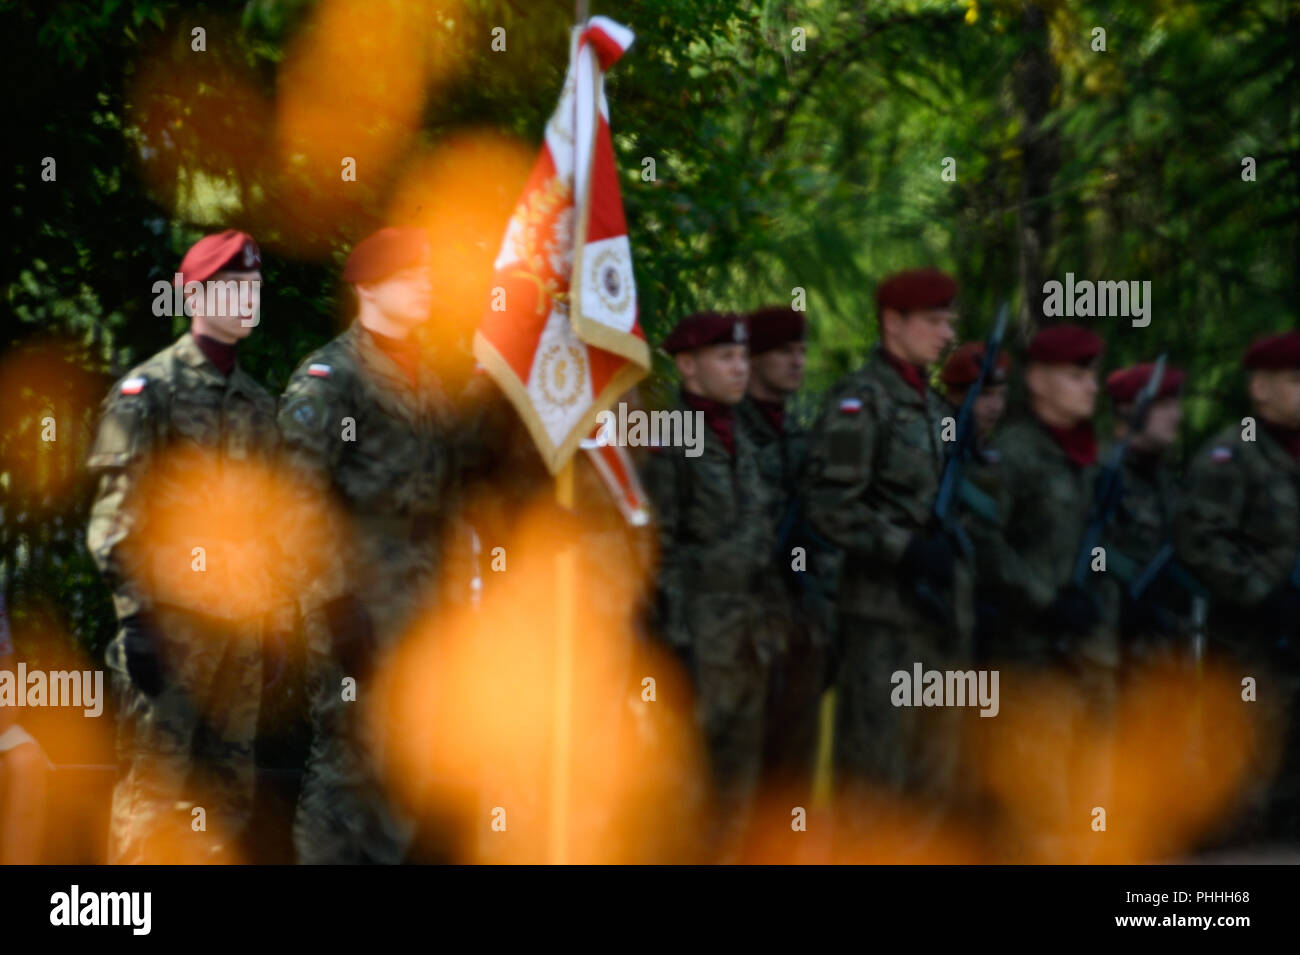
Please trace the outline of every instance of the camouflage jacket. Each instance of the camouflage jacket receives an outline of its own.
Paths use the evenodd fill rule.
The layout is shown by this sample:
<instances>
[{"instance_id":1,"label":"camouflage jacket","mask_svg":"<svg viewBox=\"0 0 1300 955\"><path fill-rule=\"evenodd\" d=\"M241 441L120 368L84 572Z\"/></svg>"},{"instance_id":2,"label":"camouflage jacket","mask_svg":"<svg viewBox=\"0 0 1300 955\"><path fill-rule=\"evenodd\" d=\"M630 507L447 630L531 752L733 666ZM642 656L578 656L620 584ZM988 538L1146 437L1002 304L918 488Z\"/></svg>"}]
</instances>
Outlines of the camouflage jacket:
<instances>
[{"instance_id":1,"label":"camouflage jacket","mask_svg":"<svg viewBox=\"0 0 1300 955\"><path fill-rule=\"evenodd\" d=\"M720 663L734 662L748 642L762 659L770 659L785 649L788 604L772 561L776 531L773 518L775 507L760 473L760 456L746 430L735 428L735 453L729 454L718 435L706 427L700 456L687 458L684 447L653 447L643 466L645 487L654 509L659 542L654 621L661 636L672 646L692 649L699 660ZM676 409L687 415L695 413L683 403Z\"/></svg>"},{"instance_id":2,"label":"camouflage jacket","mask_svg":"<svg viewBox=\"0 0 1300 955\"><path fill-rule=\"evenodd\" d=\"M821 419L811 438L808 471L808 514L815 531L845 551L838 600L839 611L910 628L929 622L897 568L913 535L928 532L945 458L941 419L952 414L949 405L929 388L923 397L900 377L877 346L861 369L846 376L832 390ZM951 600L959 637L966 637L973 628L971 568L959 559Z\"/></svg>"},{"instance_id":3,"label":"camouflage jacket","mask_svg":"<svg viewBox=\"0 0 1300 955\"><path fill-rule=\"evenodd\" d=\"M996 529L984 522L973 526L981 566L998 595L1000 632L994 636L992 653L1010 658L1047 659L1059 634L1045 633L1040 615L1071 581L1091 509L1098 466L1077 467L1040 423L1029 416L1009 423L990 444L997 461L981 478L996 493L999 521ZM1098 607L1102 622L1074 647L1083 657L1111 667L1118 663L1118 644L1114 628L1118 619L1118 591L1111 580L1091 571L1083 585Z\"/></svg>"},{"instance_id":4,"label":"camouflage jacket","mask_svg":"<svg viewBox=\"0 0 1300 955\"><path fill-rule=\"evenodd\" d=\"M1173 543L1173 525L1181 491L1174 469L1164 456L1154 456L1128 451L1122 470L1122 495L1115 515L1104 535L1109 568L1126 590L1131 589L1162 548ZM1171 560L1163 571L1148 585L1143 598L1154 602L1172 615L1171 623L1185 622L1190 610L1191 588L1199 588L1199 584L1180 563Z\"/></svg>"},{"instance_id":5,"label":"camouflage jacket","mask_svg":"<svg viewBox=\"0 0 1300 955\"><path fill-rule=\"evenodd\" d=\"M383 631L398 624L437 576L442 536L456 507L458 450L453 410L427 357L422 357L415 386L357 321L346 331L304 359L290 379L280 402L279 419L287 462L310 502L310 518L323 524L330 559L315 565L301 595L305 617L326 601L350 592L363 602Z\"/></svg>"},{"instance_id":6,"label":"camouflage jacket","mask_svg":"<svg viewBox=\"0 0 1300 955\"><path fill-rule=\"evenodd\" d=\"M1174 521L1176 555L1210 591L1216 604L1239 614L1234 626L1247 638L1262 635L1268 621L1253 620L1249 611L1290 577L1300 544L1300 467L1268 432L1260 427L1254 441L1243 441L1241 426L1235 424L1218 433L1197 453L1189 469L1187 488Z\"/></svg>"},{"instance_id":7,"label":"camouflage jacket","mask_svg":"<svg viewBox=\"0 0 1300 955\"><path fill-rule=\"evenodd\" d=\"M786 417L779 432L748 396L736 407L737 426L745 430L759 454L759 470L773 505L772 519L778 531L773 559L789 587L796 612L807 627L810 638L819 646L828 643L834 638L835 628L834 608L842 558L837 548L814 531L808 519L806 479L809 435ZM793 568L795 548L802 548L804 559L802 571Z\"/></svg>"},{"instance_id":8,"label":"camouflage jacket","mask_svg":"<svg viewBox=\"0 0 1300 955\"><path fill-rule=\"evenodd\" d=\"M747 396L736 408L737 425L746 430L759 456L759 473L768 487L775 490L770 499L780 513L774 512L775 520L780 521L786 503L800 491L807 460L808 446L808 435L787 418L782 429L778 431L752 400Z\"/></svg>"},{"instance_id":9,"label":"camouflage jacket","mask_svg":"<svg viewBox=\"0 0 1300 955\"><path fill-rule=\"evenodd\" d=\"M1122 469L1122 496L1114 518L1107 529L1108 555L1115 549L1134 561L1139 569L1145 566L1171 537L1178 490L1173 472L1165 461L1130 450L1127 454Z\"/></svg>"},{"instance_id":10,"label":"camouflage jacket","mask_svg":"<svg viewBox=\"0 0 1300 955\"><path fill-rule=\"evenodd\" d=\"M266 559L242 560L240 547L263 548L267 541L212 539L209 543L205 574L189 574L194 540L180 540L169 516L203 515L215 505L205 500L223 474L196 470L226 461L270 464L278 444L274 398L237 365L227 379L208 361L188 331L177 341L132 369L112 387L103 402L97 434L86 466L99 481L87 528L87 546L112 590L119 620L162 604L205 616L235 619L227 594L265 586ZM110 664L120 663L120 636L109 649ZM183 462L182 451L215 456ZM173 586L179 569L190 583L182 587ZM272 526L270 514L258 530ZM162 460L175 466L156 467ZM259 603L240 601L243 608Z\"/></svg>"}]
</instances>

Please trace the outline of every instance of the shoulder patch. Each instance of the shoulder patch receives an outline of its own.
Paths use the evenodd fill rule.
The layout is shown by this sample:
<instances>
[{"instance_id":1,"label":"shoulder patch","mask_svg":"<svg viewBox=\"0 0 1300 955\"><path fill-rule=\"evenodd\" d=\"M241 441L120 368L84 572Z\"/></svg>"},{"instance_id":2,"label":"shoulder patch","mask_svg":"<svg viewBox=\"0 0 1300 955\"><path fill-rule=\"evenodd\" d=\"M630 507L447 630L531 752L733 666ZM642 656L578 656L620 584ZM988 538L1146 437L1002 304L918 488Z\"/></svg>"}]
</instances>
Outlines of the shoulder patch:
<instances>
[{"instance_id":1,"label":"shoulder patch","mask_svg":"<svg viewBox=\"0 0 1300 955\"><path fill-rule=\"evenodd\" d=\"M281 424L291 423L307 431L314 430L325 421L325 404L318 396L307 394L298 394L288 400L281 412Z\"/></svg>"},{"instance_id":2,"label":"shoulder patch","mask_svg":"<svg viewBox=\"0 0 1300 955\"><path fill-rule=\"evenodd\" d=\"M839 406L839 413L846 415L855 415L861 412L863 404L859 398L853 397L841 399Z\"/></svg>"},{"instance_id":3,"label":"shoulder patch","mask_svg":"<svg viewBox=\"0 0 1300 955\"><path fill-rule=\"evenodd\" d=\"M134 376L124 380L121 384L120 389L120 393L126 395L136 395L142 392L147 382L146 378L142 376Z\"/></svg>"},{"instance_id":4,"label":"shoulder patch","mask_svg":"<svg viewBox=\"0 0 1300 955\"><path fill-rule=\"evenodd\" d=\"M329 364L321 363L311 363L307 370L307 374L314 377L327 377L332 373L332 368Z\"/></svg>"},{"instance_id":5,"label":"shoulder patch","mask_svg":"<svg viewBox=\"0 0 1300 955\"><path fill-rule=\"evenodd\" d=\"M1225 462L1231 460L1234 456L1233 451L1229 446L1215 446L1211 451L1209 456L1211 461L1218 463Z\"/></svg>"}]
</instances>

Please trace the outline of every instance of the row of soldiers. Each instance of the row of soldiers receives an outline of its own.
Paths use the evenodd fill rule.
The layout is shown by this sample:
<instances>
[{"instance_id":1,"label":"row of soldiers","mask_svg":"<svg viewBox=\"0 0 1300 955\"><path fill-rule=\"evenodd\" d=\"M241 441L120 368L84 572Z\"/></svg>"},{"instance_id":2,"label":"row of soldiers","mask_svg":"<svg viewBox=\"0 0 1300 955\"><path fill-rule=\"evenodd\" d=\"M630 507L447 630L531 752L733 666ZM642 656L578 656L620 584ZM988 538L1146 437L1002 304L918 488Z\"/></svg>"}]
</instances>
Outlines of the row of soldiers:
<instances>
[{"instance_id":1,"label":"row of soldiers","mask_svg":"<svg viewBox=\"0 0 1300 955\"><path fill-rule=\"evenodd\" d=\"M231 230L196 242L179 266L192 329L116 382L105 400L89 466L98 479L87 544L113 590L120 628L106 655L120 702L119 746L127 768L114 793L109 847L112 861L158 860L160 839L195 840L192 816L200 802L211 822L201 840L212 860L229 858L253 811L256 730L264 685L278 680L286 644L296 633L306 643L313 737L293 828L300 862L395 862L407 857L417 833L379 782L377 750L340 685L371 679L375 660L429 604L455 600L466 588L446 586L446 542L471 506L509 512L546 475L504 400L465 402L450 394L416 335L431 311L427 245L418 230L385 229L356 245L342 274L354 293L355 322L299 364L278 402L238 365L237 346L259 323L255 305L213 310L202 283L260 282L260 253L251 236ZM887 278L876 292L881 340L863 368L837 384L814 431L795 428L785 406L801 384L806 331L803 314L777 307L747 318L711 312L685 318L663 343L681 372L681 406L707 423L701 456L656 447L643 462L658 538L650 628L686 661L719 798L716 850L734 858L760 783L776 777L806 789L812 774L819 700L828 683L836 686L835 763L838 777L943 806L950 798L961 757L955 736L924 711L891 706L890 674L920 661L928 668L965 667L974 656L1070 668L1104 708L1119 660L1121 618L1146 635L1168 628L1164 578L1146 600L1124 599L1102 574L1073 582L1074 551L1089 511L1098 453L1091 425L1101 340L1069 325L1041 330L1026 350L1027 415L993 433L1005 399L1005 365L997 366L975 405L980 437L961 496L973 554L934 526L931 510L946 452L942 423L955 409L928 386L929 370L953 344L955 282L932 269ZM1260 342L1246 354L1259 436L1222 438L1197 459L1177 509L1164 456L1177 433L1178 376L1169 374L1126 459L1126 510L1110 526L1107 546L1140 569L1172 538L1182 567L1213 595L1218 635L1236 655L1273 650L1300 597L1289 574L1299 538L1294 435L1300 427L1300 350L1294 333ZM258 582L238 577L238 548L214 560L228 569L204 589L170 584L193 551L169 541L168 516L194 516L229 504L210 494L224 471L258 459L282 463L296 494L328 504L309 511L311 541L268 562L288 579L269 603L232 599ZM941 373L952 402L980 378L980 346L961 346ZM212 487L158 463L175 450L208 452ZM1111 377L1116 403L1131 403L1152 369L1140 366ZM268 494L264 529L283 527L282 499ZM616 507L602 508L601 540L620 538ZM635 561L637 546L594 566Z\"/></svg>"},{"instance_id":2,"label":"row of soldiers","mask_svg":"<svg viewBox=\"0 0 1300 955\"><path fill-rule=\"evenodd\" d=\"M700 718L718 776L721 851L735 853L766 769L794 772L796 798L806 794L818 701L824 685L835 687L834 768L844 806L886 793L945 820L970 796L971 755L957 712L897 705L894 678L899 671L1010 667L1024 679L1060 678L1084 700L1084 716L1042 719L1048 819L1086 829L1116 790L1107 770L1072 781L1068 755L1078 736L1113 719L1125 663L1208 650L1259 683L1258 713L1246 721L1272 740L1271 757L1252 762L1238 839L1284 834L1300 808L1294 711L1300 681L1296 605L1300 592L1300 331L1266 336L1245 351L1251 414L1217 434L1180 475L1172 457L1181 425L1184 373L1161 360L1115 370L1106 379L1116 430L1104 447L1094 426L1104 341L1089 328L1061 324L1037 330L1024 348L1024 407L1002 426L1010 362L1005 354L983 371L984 344L954 345L956 282L940 271L922 268L887 277L876 290L879 340L863 366L834 385L815 427L805 434L783 412L798 385L805 330L801 314L770 308L747 318L706 312L683 320L664 343L681 374L683 407L703 413L709 432L702 457L657 448L645 469L660 532L659 632L685 656L698 688ZM959 410L978 382L971 408L975 434L958 491L959 533L936 520L935 508ZM1024 700L1023 686L1004 684L1004 699ZM947 352L935 391L930 374Z\"/></svg>"}]
</instances>

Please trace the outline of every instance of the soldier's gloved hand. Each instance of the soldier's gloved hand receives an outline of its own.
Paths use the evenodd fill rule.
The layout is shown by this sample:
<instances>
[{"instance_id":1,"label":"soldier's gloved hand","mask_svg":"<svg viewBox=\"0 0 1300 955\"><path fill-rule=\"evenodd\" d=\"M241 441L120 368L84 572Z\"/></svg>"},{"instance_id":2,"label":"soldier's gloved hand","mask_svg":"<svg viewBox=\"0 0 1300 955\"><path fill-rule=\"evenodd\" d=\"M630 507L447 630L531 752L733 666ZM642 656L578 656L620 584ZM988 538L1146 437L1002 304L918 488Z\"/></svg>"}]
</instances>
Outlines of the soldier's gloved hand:
<instances>
[{"instance_id":1,"label":"soldier's gloved hand","mask_svg":"<svg viewBox=\"0 0 1300 955\"><path fill-rule=\"evenodd\" d=\"M918 534L911 538L902 556L900 569L907 578L921 577L940 585L945 588L953 582L956 557L955 550L945 534L924 535Z\"/></svg>"},{"instance_id":2,"label":"soldier's gloved hand","mask_svg":"<svg viewBox=\"0 0 1300 955\"><path fill-rule=\"evenodd\" d=\"M161 636L156 624L150 615L142 611L126 618L122 623L127 671L132 683L149 697L155 697L162 692L166 682L160 654Z\"/></svg>"},{"instance_id":3,"label":"soldier's gloved hand","mask_svg":"<svg viewBox=\"0 0 1300 955\"><path fill-rule=\"evenodd\" d=\"M1100 613L1094 600L1080 587L1074 584L1070 584L1060 590L1053 601L1044 611L1044 624L1051 630L1053 635L1084 636L1100 622Z\"/></svg>"},{"instance_id":4,"label":"soldier's gloved hand","mask_svg":"<svg viewBox=\"0 0 1300 955\"><path fill-rule=\"evenodd\" d=\"M375 659L378 648L372 617L367 609L354 594L348 593L329 602L323 608L330 632L333 652L346 674L361 679L367 674Z\"/></svg>"}]
</instances>

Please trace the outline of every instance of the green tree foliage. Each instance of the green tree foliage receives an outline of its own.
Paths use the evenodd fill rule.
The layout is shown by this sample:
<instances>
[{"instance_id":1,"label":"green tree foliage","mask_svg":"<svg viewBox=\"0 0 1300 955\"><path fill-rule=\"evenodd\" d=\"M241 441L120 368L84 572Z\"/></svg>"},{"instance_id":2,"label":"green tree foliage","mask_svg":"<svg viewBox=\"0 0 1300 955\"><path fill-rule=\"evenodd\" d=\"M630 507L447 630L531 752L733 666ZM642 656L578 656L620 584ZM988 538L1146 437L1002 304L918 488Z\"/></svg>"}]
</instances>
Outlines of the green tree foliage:
<instances>
[{"instance_id":1,"label":"green tree foliage","mask_svg":"<svg viewBox=\"0 0 1300 955\"><path fill-rule=\"evenodd\" d=\"M644 326L658 340L679 316L701 307L751 308L805 290L813 331L808 392L813 396L860 359L875 336L873 286L889 270L928 262L954 269L962 281L963 333L981 335L1004 296L1020 307L1020 341L1037 317L1042 281L1073 271L1079 278L1152 281L1153 322L1143 330L1117 319L1093 319L1111 341L1110 366L1150 357L1163 348L1192 371L1189 440L1207 431L1241 395L1236 357L1250 336L1294 323L1300 182L1300 5L1291 0L1150 0L1122 3L1105 0L881 0L877 2L666 0L592 4L635 29L636 45L607 78ZM338 218L301 218L320 186L259 160L273 148L266 119L280 95L286 52L311 24L316 5L306 0L188 3L159 0L64 0L42 4L0 3L0 52L7 75L5 253L0 259L5 358L47 339L71 369L85 369L99 395L115 375L172 339L184 322L151 315L152 282L169 277L189 243L213 228L250 228L265 244L264 322L241 360L271 388L279 388L300 356L333 333L342 317L336 275L346 247L382 219L399 162L364 183ZM428 41L459 64L427 97L409 151L436 144L466 128L493 128L537 144L562 80L572 4L555 0L467 0L433 25ZM69 403L68 440L41 450L46 466L75 474L53 497L14 477L34 453L41 402L6 393L0 443L0 558L18 620L36 602L57 608L70 632L94 648L109 637L111 613L80 539L90 488L76 478L96 402ZM164 79L148 87L167 125L142 128L137 99L150 68ZM189 31L202 24L209 34L206 53L192 52ZM493 26L507 29L509 53L489 52ZM670 386L662 354L651 398ZM41 180L45 156L57 159L57 182ZM1243 158L1255 159L1255 181L1242 180ZM166 176L143 175L146 153ZM1095 28L1106 30L1106 50L1093 50ZM947 157L955 161L955 181L941 176ZM297 244L277 241L293 225Z\"/></svg>"}]
</instances>

